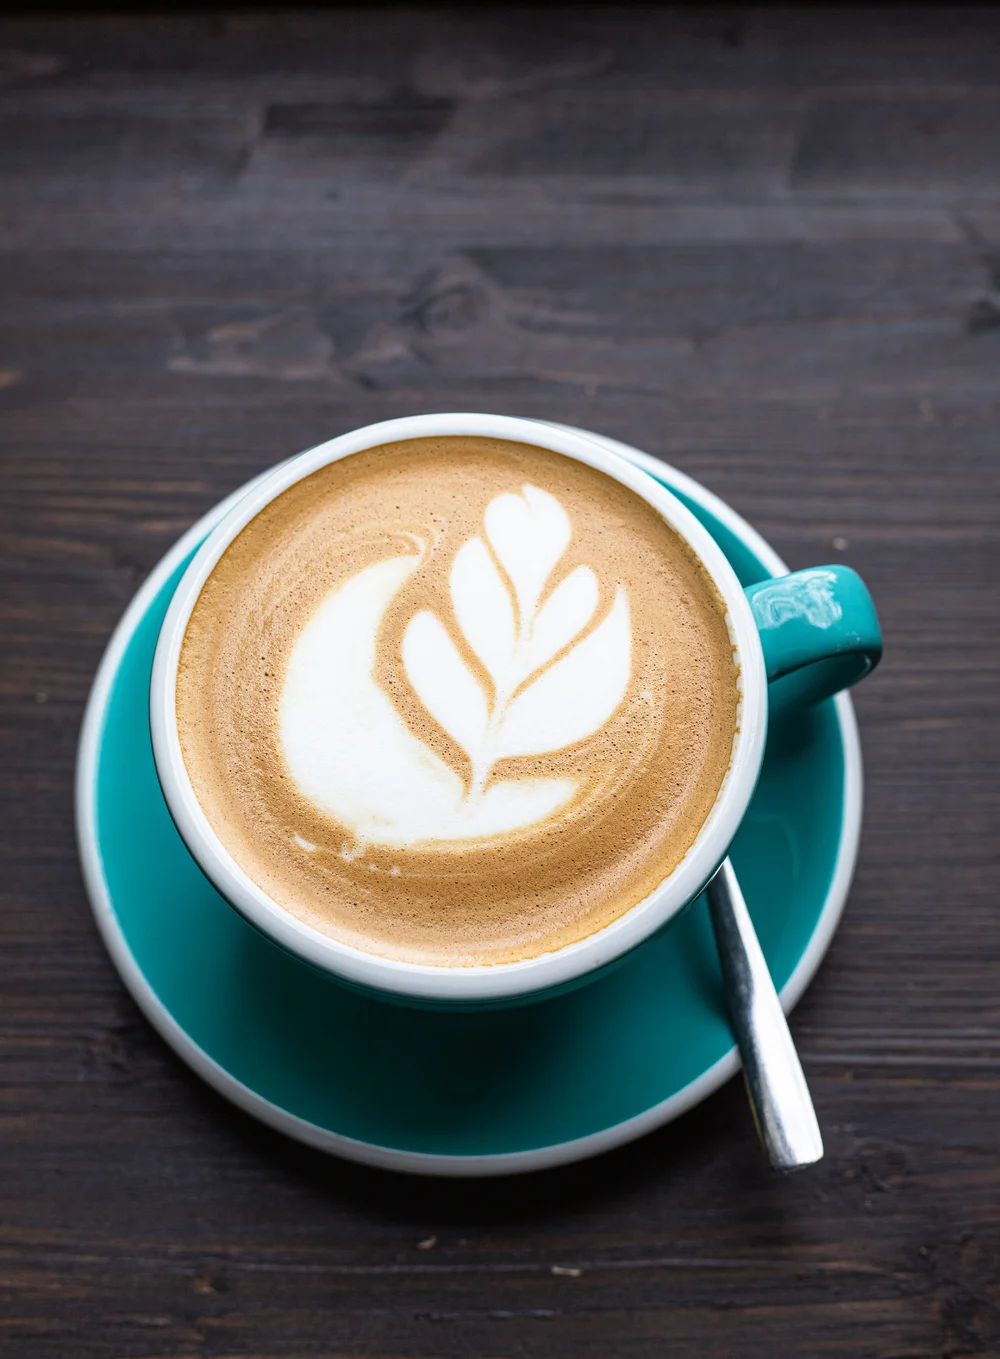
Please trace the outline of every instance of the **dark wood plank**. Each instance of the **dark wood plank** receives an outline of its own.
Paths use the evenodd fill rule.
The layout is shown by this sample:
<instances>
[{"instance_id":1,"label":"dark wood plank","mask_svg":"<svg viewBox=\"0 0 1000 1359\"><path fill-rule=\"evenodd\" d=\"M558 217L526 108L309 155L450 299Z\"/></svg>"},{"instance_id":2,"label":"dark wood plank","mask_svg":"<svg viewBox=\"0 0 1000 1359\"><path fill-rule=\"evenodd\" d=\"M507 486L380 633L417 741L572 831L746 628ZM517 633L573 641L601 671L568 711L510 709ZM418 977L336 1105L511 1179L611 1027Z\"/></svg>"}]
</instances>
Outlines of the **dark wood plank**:
<instances>
[{"instance_id":1,"label":"dark wood plank","mask_svg":"<svg viewBox=\"0 0 1000 1359\"><path fill-rule=\"evenodd\" d=\"M846 1356L912 1359L1000 1352L1000 1022L997 890L1000 494L1000 176L996 71L1000 24L995 10L737 11L686 9L344 11L4 19L0 25L0 656L0 1352L12 1359L366 1356ZM411 1182L331 1161L261 1129L204 1088L154 1036L125 995L91 925L72 841L72 768L82 704L108 633L143 576L190 521L258 469L336 432L394 414L446 408L503 410L591 425L665 457L730 499L795 566L844 555L870 580L886 624L887 660L857 697L867 770L866 833L844 926L793 1022L827 1135L828 1159L808 1175L777 1181L763 1169L738 1082L672 1127L598 1162L505 1184Z\"/></svg>"}]
</instances>

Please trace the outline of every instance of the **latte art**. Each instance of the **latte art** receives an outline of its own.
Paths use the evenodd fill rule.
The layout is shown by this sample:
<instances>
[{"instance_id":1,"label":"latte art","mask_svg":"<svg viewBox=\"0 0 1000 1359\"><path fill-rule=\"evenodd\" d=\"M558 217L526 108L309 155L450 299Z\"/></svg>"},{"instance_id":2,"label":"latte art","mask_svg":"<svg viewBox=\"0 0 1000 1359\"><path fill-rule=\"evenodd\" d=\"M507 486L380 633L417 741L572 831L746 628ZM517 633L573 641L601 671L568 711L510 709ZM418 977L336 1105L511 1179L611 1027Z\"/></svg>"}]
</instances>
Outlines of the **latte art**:
<instances>
[{"instance_id":1,"label":"latte art","mask_svg":"<svg viewBox=\"0 0 1000 1359\"><path fill-rule=\"evenodd\" d=\"M622 484L583 463L540 448L493 439L454 436L386 445L333 462L280 494L238 534L211 572L187 624L177 676L177 718L183 756L194 792L215 834L245 873L286 911L347 944L386 956L443 966L519 961L593 934L649 895L683 858L711 810L726 776L738 720L739 679L722 602L701 563L658 512Z\"/></svg>"},{"instance_id":2,"label":"latte art","mask_svg":"<svg viewBox=\"0 0 1000 1359\"><path fill-rule=\"evenodd\" d=\"M569 517L557 498L528 483L517 493L491 499L484 516L485 537L469 538L456 552L449 577L451 611L458 632L486 673L478 677L438 613L423 608L410 619L402 636L401 661L404 674L426 711L468 756L467 770L454 770L413 733L374 679L379 631L386 612L403 583L419 569L426 549L364 568L324 600L291 650L279 707L281 743L291 774L305 796L348 828L361 842L401 846L493 836L536 824L561 809L579 789L575 778L491 778L498 761L555 752L596 734L624 699L631 671L631 631L626 590L618 583L610 606L592 628L601 590L592 568L581 564L549 587L573 534Z\"/></svg>"}]
</instances>

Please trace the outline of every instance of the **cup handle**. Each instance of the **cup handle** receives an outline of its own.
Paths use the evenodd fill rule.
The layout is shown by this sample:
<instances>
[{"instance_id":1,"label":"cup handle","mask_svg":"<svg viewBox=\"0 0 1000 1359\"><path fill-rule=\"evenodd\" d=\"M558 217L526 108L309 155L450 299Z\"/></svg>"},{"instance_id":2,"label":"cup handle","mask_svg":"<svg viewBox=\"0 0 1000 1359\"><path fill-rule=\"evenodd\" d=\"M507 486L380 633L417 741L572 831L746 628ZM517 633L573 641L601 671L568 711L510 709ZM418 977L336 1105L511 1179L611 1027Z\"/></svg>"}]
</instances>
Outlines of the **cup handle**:
<instances>
[{"instance_id":1,"label":"cup handle","mask_svg":"<svg viewBox=\"0 0 1000 1359\"><path fill-rule=\"evenodd\" d=\"M806 569L747 587L746 592L760 637L769 687L769 703L772 711L815 703L856 683L873 669L882 655L882 637L876 610L867 588L855 570L841 564Z\"/></svg>"}]
</instances>

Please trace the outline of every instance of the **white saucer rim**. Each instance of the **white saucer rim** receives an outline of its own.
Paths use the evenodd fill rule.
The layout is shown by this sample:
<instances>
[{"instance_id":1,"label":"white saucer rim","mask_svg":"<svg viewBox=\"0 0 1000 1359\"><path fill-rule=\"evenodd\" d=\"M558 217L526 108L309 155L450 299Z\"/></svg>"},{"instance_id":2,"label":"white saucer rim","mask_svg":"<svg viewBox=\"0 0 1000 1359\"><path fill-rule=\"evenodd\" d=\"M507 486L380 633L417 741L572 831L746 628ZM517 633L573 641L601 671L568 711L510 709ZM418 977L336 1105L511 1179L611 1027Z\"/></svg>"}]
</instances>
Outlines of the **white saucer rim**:
<instances>
[{"instance_id":1,"label":"white saucer rim","mask_svg":"<svg viewBox=\"0 0 1000 1359\"><path fill-rule=\"evenodd\" d=\"M632 1141L677 1118L713 1093L740 1068L735 1047L681 1090L634 1117L582 1137L524 1151L479 1155L450 1155L409 1151L370 1143L336 1133L283 1110L234 1077L194 1042L161 1002L133 956L115 914L97 840L96 775L105 715L114 679L131 637L162 584L213 526L261 478L254 478L211 509L175 543L148 575L118 622L98 667L85 710L78 748L75 788L77 841L84 881L99 932L122 981L147 1019L179 1056L214 1089L250 1115L305 1144L377 1168L431 1176L482 1177L531 1172L592 1157ZM829 947L844 910L857 859L863 808L863 771L859 736L851 698L844 692L834 700L844 750L845 786L840 840L834 873L817 923L802 956L781 992L782 1007L789 1013L809 985ZM615 439L591 435L655 474L662 474L748 545L772 574L785 574L790 569L755 529L718 497L678 469Z\"/></svg>"}]
</instances>

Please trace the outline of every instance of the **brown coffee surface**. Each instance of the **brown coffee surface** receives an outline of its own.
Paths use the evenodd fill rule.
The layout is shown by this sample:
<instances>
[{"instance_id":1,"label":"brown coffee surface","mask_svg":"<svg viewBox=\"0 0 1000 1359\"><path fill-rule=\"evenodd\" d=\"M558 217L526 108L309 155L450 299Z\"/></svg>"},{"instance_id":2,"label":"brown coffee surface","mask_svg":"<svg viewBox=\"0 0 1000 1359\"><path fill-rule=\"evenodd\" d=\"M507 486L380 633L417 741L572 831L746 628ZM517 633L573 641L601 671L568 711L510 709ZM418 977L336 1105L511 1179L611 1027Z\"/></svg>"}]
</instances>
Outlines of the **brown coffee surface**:
<instances>
[{"instance_id":1,"label":"brown coffee surface","mask_svg":"<svg viewBox=\"0 0 1000 1359\"><path fill-rule=\"evenodd\" d=\"M647 502L605 474L557 453L517 443L474 437L440 437L387 445L342 459L300 481L266 507L233 541L205 584L186 629L178 675L176 709L183 757L197 798L216 835L245 873L288 912L342 942L382 956L437 965L495 964L530 958L589 936L625 913L657 888L686 854L711 810L726 776L738 723L739 678L722 599L695 554ZM627 593L632 642L625 694L599 730L560 749L499 759L486 782L561 779L576 790L556 811L534 824L474 838L425 840L414 844L375 843L325 810L297 784L283 745L280 710L292 650L323 602L375 563L413 555L415 564L380 621L371 679L421 745L469 788L473 775L468 752L422 704L402 660L407 624L423 610L438 617L489 703L491 678L457 625L448 574L462 545L484 534L484 512L496 496L520 494L527 484L555 497L569 517L573 533L546 586L547 597L577 566L590 567L601 595L590 629L606 618L619 586Z\"/></svg>"}]
</instances>

